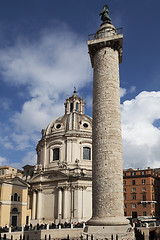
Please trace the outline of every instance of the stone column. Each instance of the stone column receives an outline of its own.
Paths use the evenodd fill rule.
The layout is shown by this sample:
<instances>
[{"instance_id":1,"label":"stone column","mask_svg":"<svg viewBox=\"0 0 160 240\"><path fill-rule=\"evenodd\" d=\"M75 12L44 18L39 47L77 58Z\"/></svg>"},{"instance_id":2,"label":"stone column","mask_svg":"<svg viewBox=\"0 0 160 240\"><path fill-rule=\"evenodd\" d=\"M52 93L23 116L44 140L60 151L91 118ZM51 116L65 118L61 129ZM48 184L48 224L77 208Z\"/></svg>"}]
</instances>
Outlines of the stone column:
<instances>
[{"instance_id":1,"label":"stone column","mask_svg":"<svg viewBox=\"0 0 160 240\"><path fill-rule=\"evenodd\" d=\"M66 187L65 186L63 193L63 219L67 219L68 218L69 206L68 192L68 188Z\"/></svg>"},{"instance_id":2,"label":"stone column","mask_svg":"<svg viewBox=\"0 0 160 240\"><path fill-rule=\"evenodd\" d=\"M79 186L76 186L74 192L74 218L78 219L79 222L82 218L83 213L82 204L83 199L82 190L83 188Z\"/></svg>"},{"instance_id":3,"label":"stone column","mask_svg":"<svg viewBox=\"0 0 160 240\"><path fill-rule=\"evenodd\" d=\"M33 195L32 206L32 219L34 220L36 217L36 206L37 196L36 191L33 191Z\"/></svg>"},{"instance_id":4,"label":"stone column","mask_svg":"<svg viewBox=\"0 0 160 240\"><path fill-rule=\"evenodd\" d=\"M74 188L73 199L73 215L74 219L77 218L78 218L78 207L77 204L78 206L78 202L77 195L78 195L77 192L77 187Z\"/></svg>"},{"instance_id":5,"label":"stone column","mask_svg":"<svg viewBox=\"0 0 160 240\"><path fill-rule=\"evenodd\" d=\"M41 219L42 217L42 190L40 190L42 189L38 190L38 194L36 195L38 195L37 204L37 219Z\"/></svg>"},{"instance_id":6,"label":"stone column","mask_svg":"<svg viewBox=\"0 0 160 240\"><path fill-rule=\"evenodd\" d=\"M72 186L71 191L71 214L70 219L71 217L71 221L72 223L72 219L74 218L74 189Z\"/></svg>"},{"instance_id":7,"label":"stone column","mask_svg":"<svg viewBox=\"0 0 160 240\"><path fill-rule=\"evenodd\" d=\"M89 52L90 54L92 66L94 70L93 83L93 111L92 144L92 183L93 181L92 189L93 199L92 218L88 221L91 231L95 237L103 239L111 234L118 234L119 238L117 239L133 239L133 234L128 236L129 221L124 217L123 200L123 177L122 154L121 118L120 105L119 71L119 61L122 61L122 42L123 36L122 34L118 35L114 26L109 22L104 21L95 35L94 40L88 41ZM104 9L108 8L106 5ZM126 237L123 236L125 232Z\"/></svg>"},{"instance_id":8,"label":"stone column","mask_svg":"<svg viewBox=\"0 0 160 240\"><path fill-rule=\"evenodd\" d=\"M111 48L105 47L96 51L94 58L94 71L93 94L93 133L92 131L93 140L92 144L93 148L93 218L100 223L105 224L113 223L111 224L122 224L126 222L123 211L123 192L122 158L122 148L121 125L120 100L119 77L119 67L118 52Z\"/></svg>"},{"instance_id":9,"label":"stone column","mask_svg":"<svg viewBox=\"0 0 160 240\"><path fill-rule=\"evenodd\" d=\"M58 219L60 220L62 217L62 188L58 188Z\"/></svg>"}]
</instances>

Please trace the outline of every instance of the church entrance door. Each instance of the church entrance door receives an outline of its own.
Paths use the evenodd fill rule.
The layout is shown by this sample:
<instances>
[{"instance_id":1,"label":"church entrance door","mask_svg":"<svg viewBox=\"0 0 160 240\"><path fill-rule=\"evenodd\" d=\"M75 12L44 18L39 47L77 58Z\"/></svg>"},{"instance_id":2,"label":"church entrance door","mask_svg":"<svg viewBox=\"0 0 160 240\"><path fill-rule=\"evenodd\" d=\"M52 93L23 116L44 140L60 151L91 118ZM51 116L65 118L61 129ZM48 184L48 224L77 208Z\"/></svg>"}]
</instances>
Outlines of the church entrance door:
<instances>
[{"instance_id":1,"label":"church entrance door","mask_svg":"<svg viewBox=\"0 0 160 240\"><path fill-rule=\"evenodd\" d=\"M17 216L12 216L12 226L17 226Z\"/></svg>"}]
</instances>

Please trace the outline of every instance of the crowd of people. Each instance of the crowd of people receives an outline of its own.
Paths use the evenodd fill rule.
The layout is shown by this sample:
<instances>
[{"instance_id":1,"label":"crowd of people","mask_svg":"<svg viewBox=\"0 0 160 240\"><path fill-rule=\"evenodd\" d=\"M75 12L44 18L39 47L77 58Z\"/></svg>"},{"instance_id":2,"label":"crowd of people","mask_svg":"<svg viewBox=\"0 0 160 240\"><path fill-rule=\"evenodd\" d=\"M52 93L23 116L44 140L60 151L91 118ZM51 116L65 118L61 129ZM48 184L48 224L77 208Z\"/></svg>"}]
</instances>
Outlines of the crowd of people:
<instances>
[{"instance_id":1,"label":"crowd of people","mask_svg":"<svg viewBox=\"0 0 160 240\"><path fill-rule=\"evenodd\" d=\"M47 224L41 223L43 224L38 224L34 226L32 224L28 225L25 225L24 227L24 231L39 230L43 230L47 229ZM60 229L67 228L71 228L71 223L63 222L65 223L59 223L57 226L54 222L51 224L49 224L49 229L57 229L62 228ZM6 227L1 227L0 225L0 233L9 232L9 226L7 225L4 226ZM11 231L14 232L18 231L22 231L22 227L15 226L11 226ZM73 228L83 228L83 223L78 223L80 222L73 224Z\"/></svg>"}]
</instances>

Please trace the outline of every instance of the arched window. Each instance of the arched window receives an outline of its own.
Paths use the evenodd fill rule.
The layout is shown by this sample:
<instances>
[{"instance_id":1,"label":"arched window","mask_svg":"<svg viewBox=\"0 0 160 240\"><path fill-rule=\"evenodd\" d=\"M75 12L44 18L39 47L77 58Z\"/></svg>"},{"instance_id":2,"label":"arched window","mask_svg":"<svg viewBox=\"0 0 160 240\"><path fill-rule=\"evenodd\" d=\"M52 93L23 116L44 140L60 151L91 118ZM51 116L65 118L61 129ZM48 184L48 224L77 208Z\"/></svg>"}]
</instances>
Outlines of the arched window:
<instances>
[{"instance_id":1,"label":"arched window","mask_svg":"<svg viewBox=\"0 0 160 240\"><path fill-rule=\"evenodd\" d=\"M13 214L18 214L18 209L17 208L13 208L11 212Z\"/></svg>"},{"instance_id":2,"label":"arched window","mask_svg":"<svg viewBox=\"0 0 160 240\"><path fill-rule=\"evenodd\" d=\"M18 201L18 194L16 192L14 195L14 201Z\"/></svg>"},{"instance_id":3,"label":"arched window","mask_svg":"<svg viewBox=\"0 0 160 240\"><path fill-rule=\"evenodd\" d=\"M14 195L11 195L11 201L20 201L20 195L19 197L17 193L14 193Z\"/></svg>"},{"instance_id":4,"label":"arched window","mask_svg":"<svg viewBox=\"0 0 160 240\"><path fill-rule=\"evenodd\" d=\"M58 160L59 160L59 148L55 148L54 150L53 148L53 161Z\"/></svg>"},{"instance_id":5,"label":"arched window","mask_svg":"<svg viewBox=\"0 0 160 240\"><path fill-rule=\"evenodd\" d=\"M79 105L77 101L76 104L76 112L79 112Z\"/></svg>"},{"instance_id":6,"label":"arched window","mask_svg":"<svg viewBox=\"0 0 160 240\"><path fill-rule=\"evenodd\" d=\"M73 112L73 103L70 103L70 112Z\"/></svg>"},{"instance_id":7,"label":"arched window","mask_svg":"<svg viewBox=\"0 0 160 240\"><path fill-rule=\"evenodd\" d=\"M86 160L91 160L91 148L87 147L83 147L83 159Z\"/></svg>"}]
</instances>

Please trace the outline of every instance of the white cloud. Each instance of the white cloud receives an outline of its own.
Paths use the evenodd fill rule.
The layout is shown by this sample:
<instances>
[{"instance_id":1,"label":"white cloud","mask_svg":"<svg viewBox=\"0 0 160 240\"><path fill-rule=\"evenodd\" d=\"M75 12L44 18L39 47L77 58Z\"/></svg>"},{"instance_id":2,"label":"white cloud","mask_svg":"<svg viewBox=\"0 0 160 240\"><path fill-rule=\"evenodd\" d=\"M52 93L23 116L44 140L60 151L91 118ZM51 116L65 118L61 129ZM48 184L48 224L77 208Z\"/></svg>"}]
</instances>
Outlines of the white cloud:
<instances>
[{"instance_id":1,"label":"white cloud","mask_svg":"<svg viewBox=\"0 0 160 240\"><path fill-rule=\"evenodd\" d=\"M4 110L8 110L11 105L11 100L7 98L0 98L0 111L1 109Z\"/></svg>"},{"instance_id":2,"label":"white cloud","mask_svg":"<svg viewBox=\"0 0 160 240\"><path fill-rule=\"evenodd\" d=\"M132 167L136 168L139 167L143 168L149 166L153 167L160 166L160 157L159 159L160 153L160 147L159 149L160 141L160 130L153 125L153 124L156 119L160 119L160 113L159 109L160 103L160 92L141 92L136 98L129 101L125 101L122 105L122 129L123 143L123 147L124 167Z\"/></svg>"},{"instance_id":3,"label":"white cloud","mask_svg":"<svg viewBox=\"0 0 160 240\"><path fill-rule=\"evenodd\" d=\"M7 149L14 149L12 142L10 141L10 137L6 135L2 137L0 135L0 141L1 145L2 145Z\"/></svg>"},{"instance_id":4,"label":"white cloud","mask_svg":"<svg viewBox=\"0 0 160 240\"><path fill-rule=\"evenodd\" d=\"M4 165L2 166L7 165L7 161L8 163L7 159L1 156L0 157L0 165Z\"/></svg>"},{"instance_id":5,"label":"white cloud","mask_svg":"<svg viewBox=\"0 0 160 240\"><path fill-rule=\"evenodd\" d=\"M21 110L16 112L15 113L10 120L13 127L10 141L16 143L16 149L24 149L30 146L38 140L37 133L39 134L42 128L45 128L48 123L57 116L64 114L64 99L72 90L75 85L80 91L80 88L84 87L86 83L93 79L88 78L88 71L89 59L86 42L78 36L59 23L59 29L52 25L52 29L43 30L35 40L24 39L23 37L17 37L17 40L14 45L0 49L0 71L4 81L15 86L23 87L23 92L21 89L21 95L27 96L27 101L23 103Z\"/></svg>"},{"instance_id":6,"label":"white cloud","mask_svg":"<svg viewBox=\"0 0 160 240\"><path fill-rule=\"evenodd\" d=\"M124 88L120 87L120 97L122 97L126 94L127 90Z\"/></svg>"},{"instance_id":7,"label":"white cloud","mask_svg":"<svg viewBox=\"0 0 160 240\"><path fill-rule=\"evenodd\" d=\"M46 127L49 122L56 117L64 114L64 99L72 90L75 85L79 90L84 87L87 82L92 81L92 78L88 76L88 70L93 71L87 66L90 66L86 43L85 41L67 29L59 25L60 31L51 29L43 31L35 41L27 39L19 38L13 46L5 46L5 49L0 49L0 71L4 81L15 86L21 87L20 94L27 97L27 101L22 104L21 111L16 111L10 120L12 126L8 126L11 134L4 137L0 136L0 142L5 148L22 150L32 146L34 148L39 138L41 129ZM160 113L159 109L160 103L160 92L142 92L136 98L129 101L125 101L122 105L122 121L123 145L124 167L139 167L143 168L148 166L155 167L159 167L160 146L160 130L153 125L153 121L160 118ZM21 163L14 163L17 168L28 163L34 164L36 159L34 150L26 154ZM120 96L122 97L128 93L132 93L136 91L136 87L132 86L129 90L122 88L120 90ZM92 101L89 96L87 100L88 107L92 106ZM0 157L0 165L8 161L4 158ZM10 102L3 104L3 109L8 109Z\"/></svg>"},{"instance_id":8,"label":"white cloud","mask_svg":"<svg viewBox=\"0 0 160 240\"><path fill-rule=\"evenodd\" d=\"M36 151L29 151L31 152L27 152L27 153L23 158L22 160L23 166L28 164L31 165L35 165L36 163L37 158Z\"/></svg>"},{"instance_id":9,"label":"white cloud","mask_svg":"<svg viewBox=\"0 0 160 240\"><path fill-rule=\"evenodd\" d=\"M136 86L131 86L128 91L130 93L134 93L136 90Z\"/></svg>"}]
</instances>

